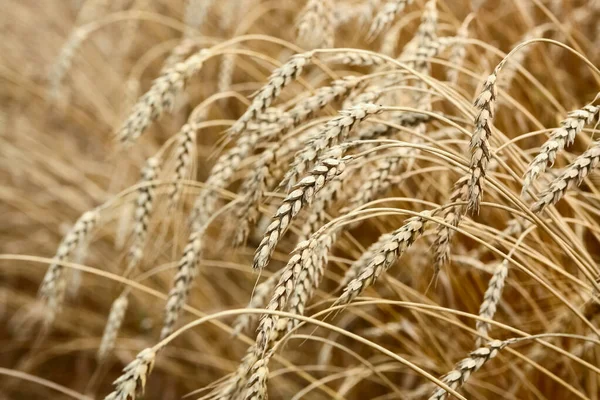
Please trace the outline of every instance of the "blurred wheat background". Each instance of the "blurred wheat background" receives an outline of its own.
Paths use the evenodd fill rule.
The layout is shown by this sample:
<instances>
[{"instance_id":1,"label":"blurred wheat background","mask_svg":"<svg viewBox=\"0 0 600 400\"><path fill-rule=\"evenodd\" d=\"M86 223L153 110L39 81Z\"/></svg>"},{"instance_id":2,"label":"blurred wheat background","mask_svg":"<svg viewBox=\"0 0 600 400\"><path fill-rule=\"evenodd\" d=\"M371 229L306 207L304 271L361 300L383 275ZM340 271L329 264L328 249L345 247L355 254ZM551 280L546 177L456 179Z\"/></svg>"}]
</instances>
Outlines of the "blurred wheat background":
<instances>
[{"instance_id":1,"label":"blurred wheat background","mask_svg":"<svg viewBox=\"0 0 600 400\"><path fill-rule=\"evenodd\" d=\"M597 124L600 112L600 0L580 0L14 0L5 2L0 18L0 243L0 399L371 399L600 399L600 179L593 173L600 158Z\"/></svg>"}]
</instances>

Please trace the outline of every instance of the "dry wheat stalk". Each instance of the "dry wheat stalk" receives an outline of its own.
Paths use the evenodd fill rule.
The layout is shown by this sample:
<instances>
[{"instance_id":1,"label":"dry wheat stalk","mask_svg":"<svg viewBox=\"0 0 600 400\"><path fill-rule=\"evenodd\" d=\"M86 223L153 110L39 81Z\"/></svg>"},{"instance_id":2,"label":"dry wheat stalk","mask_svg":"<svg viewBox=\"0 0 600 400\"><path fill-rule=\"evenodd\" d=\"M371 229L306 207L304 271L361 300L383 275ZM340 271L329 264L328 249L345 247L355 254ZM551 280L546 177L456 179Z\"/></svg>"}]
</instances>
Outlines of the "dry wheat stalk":
<instances>
[{"instance_id":1,"label":"dry wheat stalk","mask_svg":"<svg viewBox=\"0 0 600 400\"><path fill-rule=\"evenodd\" d=\"M268 363L270 358L266 357L257 360L252 367L250 371L250 376L246 388L246 393L244 397L245 400L266 400L268 396L267 391L267 384L269 372Z\"/></svg>"},{"instance_id":2,"label":"dry wheat stalk","mask_svg":"<svg viewBox=\"0 0 600 400\"><path fill-rule=\"evenodd\" d=\"M128 305L128 291L126 290L114 301L111 307L100 345L96 355L98 362L103 362L112 350L113 350L117 336L122 324Z\"/></svg>"},{"instance_id":3,"label":"dry wheat stalk","mask_svg":"<svg viewBox=\"0 0 600 400\"><path fill-rule=\"evenodd\" d=\"M146 382L148 376L152 370L156 355L155 351L149 347L140 352L134 360L123 369L123 373L114 383L115 387L115 391L106 396L104 400L134 400L139 396L143 395Z\"/></svg>"},{"instance_id":4,"label":"dry wheat stalk","mask_svg":"<svg viewBox=\"0 0 600 400\"><path fill-rule=\"evenodd\" d=\"M218 78L217 89L220 93L226 92L230 90L231 84L233 79L233 75L235 68L236 53L226 53L223 57L220 67Z\"/></svg>"},{"instance_id":5,"label":"dry wheat stalk","mask_svg":"<svg viewBox=\"0 0 600 400\"><path fill-rule=\"evenodd\" d=\"M201 69L203 64L210 55L208 50L203 49L188 58L184 61L177 64L167 70L158 78L153 83L148 92L142 96L134 106L133 110L123 124L118 133L119 140L123 143L130 143L134 141L149 127L152 122L160 117L164 112L168 112L173 108L176 96L182 91L190 78Z\"/></svg>"},{"instance_id":6,"label":"dry wheat stalk","mask_svg":"<svg viewBox=\"0 0 600 400\"><path fill-rule=\"evenodd\" d=\"M298 152L294 161L291 167L281 183L282 186L291 186L299 176L301 176L316 160L325 151L338 143L344 142L353 128L368 117L383 112L383 107L374 104L364 103L341 111L339 116L327 122L323 130L315 134L309 141L306 147Z\"/></svg>"},{"instance_id":7,"label":"dry wheat stalk","mask_svg":"<svg viewBox=\"0 0 600 400\"><path fill-rule=\"evenodd\" d=\"M587 151L573 161L564 171L560 176L553 181L547 189L540 193L539 200L531 206L531 210L535 213L539 213L546 207L550 205L555 204L562 198L567 190L574 185L579 186L583 180L595 167L600 159L600 141L595 141Z\"/></svg>"},{"instance_id":8,"label":"dry wheat stalk","mask_svg":"<svg viewBox=\"0 0 600 400\"><path fill-rule=\"evenodd\" d=\"M497 353L512 342L510 339L505 341L495 340L488 343L485 347L481 347L470 353L468 357L458 362L453 370L440 379L452 389L457 389L462 386L467 381L471 374L478 370L489 360L495 357ZM448 397L448 393L443 388L437 388L428 400L444 400Z\"/></svg>"},{"instance_id":9,"label":"dry wheat stalk","mask_svg":"<svg viewBox=\"0 0 600 400\"><path fill-rule=\"evenodd\" d=\"M192 165L194 158L194 152L196 140L196 129L194 124L186 123L181 129L177 136L177 145L175 148L175 155L176 159L174 179L175 182L170 186L168 194L168 201L171 208L177 204L181 196L182 182L190 172L190 166Z\"/></svg>"},{"instance_id":10,"label":"dry wheat stalk","mask_svg":"<svg viewBox=\"0 0 600 400\"><path fill-rule=\"evenodd\" d=\"M141 178L139 182L138 196L136 200L136 207L134 213L134 225L133 229L134 235L134 239L129 252L129 262L124 276L129 276L137 266L143 257L143 252L148 233L150 215L153 208L155 194L156 180L160 170L160 161L157 157L152 157L147 160L146 164L142 170Z\"/></svg>"},{"instance_id":11,"label":"dry wheat stalk","mask_svg":"<svg viewBox=\"0 0 600 400\"><path fill-rule=\"evenodd\" d=\"M491 133L496 97L496 85L497 75L503 63L496 67L494 72L487 78L482 90L474 104L478 111L475 121L475 129L471 138L470 145L471 152L469 191L467 200L468 204L467 209L478 214L480 202L482 198L486 172L490 157L489 140Z\"/></svg>"},{"instance_id":12,"label":"dry wheat stalk","mask_svg":"<svg viewBox=\"0 0 600 400\"><path fill-rule=\"evenodd\" d=\"M284 269L282 269L260 284L256 286L251 299L246 308L250 309L255 308L262 308L267 305L268 296L273 292L280 279ZM235 320L232 326L234 331L232 335L236 336L240 333L246 331L256 318L257 314L240 314Z\"/></svg>"},{"instance_id":13,"label":"dry wheat stalk","mask_svg":"<svg viewBox=\"0 0 600 400\"><path fill-rule=\"evenodd\" d=\"M529 165L524 176L524 182L522 192L523 197L537 177L545 171L548 165L553 165L559 152L573 143L577 134L581 132L585 126L591 124L600 113L600 107L589 104L581 109L570 112L564 120L560 122L560 127L556 129L551 133L550 138L542 147L539 154L533 160Z\"/></svg>"},{"instance_id":14,"label":"dry wheat stalk","mask_svg":"<svg viewBox=\"0 0 600 400\"><path fill-rule=\"evenodd\" d=\"M163 325L160 336L161 340L168 336L172 331L186 302L192 284L198 272L198 267L201 255L202 247L202 243L201 239L204 232L202 229L191 233L180 260L177 267L177 271L173 281L172 288L168 294Z\"/></svg>"},{"instance_id":15,"label":"dry wheat stalk","mask_svg":"<svg viewBox=\"0 0 600 400\"><path fill-rule=\"evenodd\" d=\"M443 225L438 225L436 232L436 237L433 244L434 254L434 269L436 274L448 262L450 253L450 242L455 231L452 229ZM449 199L449 203L461 202L466 201L468 194L468 189L469 175L460 178L456 183L453 191ZM458 226L464 212L464 205L455 205L445 208L442 212L443 221L454 227Z\"/></svg>"},{"instance_id":16,"label":"dry wheat stalk","mask_svg":"<svg viewBox=\"0 0 600 400\"><path fill-rule=\"evenodd\" d=\"M337 158L326 158L312 169L312 171L295 185L293 190L288 194L276 212L271 223L268 227L261 242L257 248L253 262L253 269L262 269L267 265L276 246L280 239L285 233L289 227L292 220L300 211L305 206L310 204L318 192L322 189L325 184L341 174L344 171L346 163L352 158L347 156L340 159L338 154Z\"/></svg>"},{"instance_id":17,"label":"dry wheat stalk","mask_svg":"<svg viewBox=\"0 0 600 400\"><path fill-rule=\"evenodd\" d=\"M375 247L376 251L363 270L358 273L358 276L348 283L344 290L343 294L336 301L336 305L347 304L363 292L363 290L372 285L380 275L392 266L414 242L422 233L427 219L432 214L428 211L424 211L418 216L410 218L406 221L405 225L388 235L383 235L379 241L379 245Z\"/></svg>"},{"instance_id":18,"label":"dry wheat stalk","mask_svg":"<svg viewBox=\"0 0 600 400\"><path fill-rule=\"evenodd\" d=\"M497 266L491 278L482 303L479 310L479 316L490 319L494 316L496 309L501 297L508 271L508 260L505 260ZM479 335L476 342L476 347L481 347L484 341L483 337L487 336L490 324L479 320L476 323L476 328Z\"/></svg>"},{"instance_id":19,"label":"dry wheat stalk","mask_svg":"<svg viewBox=\"0 0 600 400\"><path fill-rule=\"evenodd\" d=\"M313 52L307 52L292 56L286 63L279 68L275 69L269 78L269 82L256 93L251 104L245 112L230 129L230 134L236 136L243 132L250 121L256 118L267 109L270 105L279 95L283 88L296 79L301 73L303 69L311 60L313 56Z\"/></svg>"},{"instance_id":20,"label":"dry wheat stalk","mask_svg":"<svg viewBox=\"0 0 600 400\"><path fill-rule=\"evenodd\" d=\"M329 48L333 47L335 34L335 16L333 10L332 0L309 0L300 14L297 26L297 43L301 46L308 49L319 48Z\"/></svg>"},{"instance_id":21,"label":"dry wheat stalk","mask_svg":"<svg viewBox=\"0 0 600 400\"><path fill-rule=\"evenodd\" d=\"M383 6L374 19L368 33L368 38L373 38L386 29L393 20L395 16L402 12L406 6L411 4L414 0L388 0Z\"/></svg>"},{"instance_id":22,"label":"dry wheat stalk","mask_svg":"<svg viewBox=\"0 0 600 400\"><path fill-rule=\"evenodd\" d=\"M40 298L46 306L46 311L44 314L44 320L46 324L51 324L54 320L61 307L64 298L66 286L66 279L64 275L64 267L59 263L67 261L75 249L88 238L91 232L98 222L99 218L99 214L98 210L92 210L83 214L63 239L51 264L46 273L40 286L39 293Z\"/></svg>"}]
</instances>

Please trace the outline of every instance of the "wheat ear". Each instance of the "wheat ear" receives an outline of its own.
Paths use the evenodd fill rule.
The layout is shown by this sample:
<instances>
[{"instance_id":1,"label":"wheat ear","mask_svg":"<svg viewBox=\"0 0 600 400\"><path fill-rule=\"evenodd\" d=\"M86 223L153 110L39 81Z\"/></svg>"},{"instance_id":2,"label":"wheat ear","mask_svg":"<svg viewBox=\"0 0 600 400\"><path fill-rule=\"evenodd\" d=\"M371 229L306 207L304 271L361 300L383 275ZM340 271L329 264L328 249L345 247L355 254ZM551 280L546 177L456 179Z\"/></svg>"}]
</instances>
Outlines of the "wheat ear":
<instances>
[{"instance_id":1,"label":"wheat ear","mask_svg":"<svg viewBox=\"0 0 600 400\"><path fill-rule=\"evenodd\" d=\"M123 373L118 379L114 381L115 391L106 396L104 400L134 400L139 396L143 395L146 382L148 376L152 370L155 360L156 354L154 350L150 348L146 348L140 352L134 360L123 369Z\"/></svg>"},{"instance_id":2,"label":"wheat ear","mask_svg":"<svg viewBox=\"0 0 600 400\"><path fill-rule=\"evenodd\" d=\"M330 48L334 46L335 30L335 16L333 12L333 7L332 0L309 0L302 11L298 20L297 29L297 41L299 45L307 49L322 48Z\"/></svg>"},{"instance_id":3,"label":"wheat ear","mask_svg":"<svg viewBox=\"0 0 600 400\"><path fill-rule=\"evenodd\" d=\"M153 83L148 92L142 96L134 106L132 112L123 124L118 133L119 140L123 143L131 143L141 136L141 135L150 125L154 121L160 117L164 112L168 112L173 108L176 96L181 92L191 77L200 70L204 62L209 58L210 54L208 50L203 49L185 60L168 69L158 78Z\"/></svg>"},{"instance_id":4,"label":"wheat ear","mask_svg":"<svg viewBox=\"0 0 600 400\"><path fill-rule=\"evenodd\" d=\"M50 88L50 97L57 100L60 96L61 86L65 76L72 66L73 60L75 53L79 48L88 35L87 31L80 28L79 29L75 29L63 46L55 63L50 71L48 79Z\"/></svg>"},{"instance_id":5,"label":"wheat ear","mask_svg":"<svg viewBox=\"0 0 600 400\"><path fill-rule=\"evenodd\" d=\"M287 195L282 204L275 213L271 223L268 227L261 242L258 247L255 254L253 264L253 269L262 269L267 265L277 244L289 227L292 220L300 211L305 206L310 204L315 196L323 187L327 183L339 175L344 171L346 164L351 158L347 156L342 158L327 158L313 168L313 169L308 175L295 185L294 189Z\"/></svg>"},{"instance_id":6,"label":"wheat ear","mask_svg":"<svg viewBox=\"0 0 600 400\"><path fill-rule=\"evenodd\" d=\"M467 357L456 364L453 370L441 378L441 381L448 385L450 388L455 390L464 385L472 373L478 370L488 361L496 356L498 352L511 343L511 340L502 341L498 340L490 341L486 346L477 349L470 353ZM439 387L429 398L429 400L445 400L448 396L447 391Z\"/></svg>"},{"instance_id":7,"label":"wheat ear","mask_svg":"<svg viewBox=\"0 0 600 400\"><path fill-rule=\"evenodd\" d=\"M251 120L256 118L267 109L270 105L279 95L283 88L287 86L299 76L304 68L311 60L313 56L312 52L293 55L290 60L280 67L273 71L269 79L269 82L256 93L251 104L245 112L234 124L230 130L230 134L236 136L242 133Z\"/></svg>"},{"instance_id":8,"label":"wheat ear","mask_svg":"<svg viewBox=\"0 0 600 400\"><path fill-rule=\"evenodd\" d=\"M550 186L539 195L539 200L531 206L531 210L535 213L539 213L548 206L557 203L564 195L567 190L574 185L579 186L583 180L595 167L600 159L600 141L595 141L587 151L577 158L565 169L563 173L550 184Z\"/></svg>"},{"instance_id":9,"label":"wheat ear","mask_svg":"<svg viewBox=\"0 0 600 400\"><path fill-rule=\"evenodd\" d=\"M396 16L404 10L406 6L411 4L414 0L390 0L385 3L381 9L377 14L374 19L369 30L368 35L369 38L373 38L386 29Z\"/></svg>"},{"instance_id":10,"label":"wheat ear","mask_svg":"<svg viewBox=\"0 0 600 400\"><path fill-rule=\"evenodd\" d=\"M548 165L553 165L559 152L573 143L577 134L581 132L585 126L591 124L595 118L597 118L600 112L600 107L589 104L579 110L571 111L564 120L560 122L560 127L552 132L548 141L544 143L539 153L529 165L525 174L523 187L521 195L523 197L537 177L545 171Z\"/></svg>"},{"instance_id":11,"label":"wheat ear","mask_svg":"<svg viewBox=\"0 0 600 400\"><path fill-rule=\"evenodd\" d=\"M462 67L466 56L466 40L469 36L469 26L475 15L471 13L465 19L456 33L457 43L456 45L452 47L449 57L449 61L451 65L447 72L447 77L450 82L457 83L459 76L459 67Z\"/></svg>"},{"instance_id":12,"label":"wheat ear","mask_svg":"<svg viewBox=\"0 0 600 400\"><path fill-rule=\"evenodd\" d=\"M245 388L251 373L251 369L259 358L258 357L255 350L257 348L253 345L248 348L248 349L240 364L237 369L233 374L226 382L226 383L216 394L215 399L220 400L232 400L238 398L240 394Z\"/></svg>"},{"instance_id":13,"label":"wheat ear","mask_svg":"<svg viewBox=\"0 0 600 400\"><path fill-rule=\"evenodd\" d=\"M114 301L111 307L99 348L96 355L98 362L103 362L112 350L113 350L117 336L125 316L129 301L128 298L128 291L126 290Z\"/></svg>"},{"instance_id":14,"label":"wheat ear","mask_svg":"<svg viewBox=\"0 0 600 400\"><path fill-rule=\"evenodd\" d=\"M267 384L269 372L268 364L270 357L266 357L257 360L252 367L250 371L250 376L246 388L246 393L244 397L245 400L266 400L268 396L267 391Z\"/></svg>"},{"instance_id":15,"label":"wheat ear","mask_svg":"<svg viewBox=\"0 0 600 400\"><path fill-rule=\"evenodd\" d=\"M346 286L342 295L336 301L336 305L349 303L375 282L378 277L393 265L423 232L427 217L432 214L428 211L424 211L418 216L410 218L407 220L405 225L388 235L384 235L380 238L378 247L374 255L369 261L364 269Z\"/></svg>"},{"instance_id":16,"label":"wheat ear","mask_svg":"<svg viewBox=\"0 0 600 400\"><path fill-rule=\"evenodd\" d=\"M508 272L508 260L505 260L497 266L491 278L482 303L479 310L479 316L485 318L491 319L494 315L502 294ZM477 331L480 336L477 338L476 345L478 347L482 346L483 342L483 337L487 336L490 325L489 323L478 320L477 319L476 326Z\"/></svg>"},{"instance_id":17,"label":"wheat ear","mask_svg":"<svg viewBox=\"0 0 600 400\"><path fill-rule=\"evenodd\" d=\"M186 123L181 129L177 137L177 145L175 149L175 155L176 161L174 178L175 182L170 186L168 194L169 207L172 208L177 204L181 196L182 182L189 173L191 164L192 166L196 139L196 129L193 123Z\"/></svg>"},{"instance_id":18,"label":"wheat ear","mask_svg":"<svg viewBox=\"0 0 600 400\"><path fill-rule=\"evenodd\" d=\"M198 272L198 265L200 260L202 248L202 243L201 239L204 232L202 229L191 233L180 260L177 267L177 272L173 280L172 288L168 294L163 325L160 336L161 340L167 337L172 331L187 300L191 286Z\"/></svg>"},{"instance_id":19,"label":"wheat ear","mask_svg":"<svg viewBox=\"0 0 600 400\"><path fill-rule=\"evenodd\" d=\"M51 324L60 310L64 298L66 286L66 280L64 272L64 267L59 263L67 261L77 247L84 242L98 222L99 218L99 213L96 209L83 214L64 238L59 246L56 254L53 259L53 262L48 269L40 286L39 295L46 307L44 318L46 324Z\"/></svg>"}]
</instances>

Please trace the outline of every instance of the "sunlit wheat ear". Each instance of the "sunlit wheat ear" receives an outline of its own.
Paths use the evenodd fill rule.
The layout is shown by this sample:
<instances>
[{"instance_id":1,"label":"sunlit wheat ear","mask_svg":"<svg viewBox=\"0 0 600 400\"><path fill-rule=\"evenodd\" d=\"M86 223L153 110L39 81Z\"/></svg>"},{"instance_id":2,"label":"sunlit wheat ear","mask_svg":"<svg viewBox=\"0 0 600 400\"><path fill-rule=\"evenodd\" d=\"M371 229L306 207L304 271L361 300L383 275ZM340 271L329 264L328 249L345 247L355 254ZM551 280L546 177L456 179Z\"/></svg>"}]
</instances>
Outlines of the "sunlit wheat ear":
<instances>
[{"instance_id":1,"label":"sunlit wheat ear","mask_svg":"<svg viewBox=\"0 0 600 400\"><path fill-rule=\"evenodd\" d=\"M276 212L264 236L255 253L253 264L253 269L262 269L267 265L276 246L279 241L287 231L292 221L298 214L302 208L310 204L316 195L323 187L327 183L339 175L344 171L346 164L352 158L347 156L342 158L327 158L314 167L312 171L295 185L293 190L287 195L282 204Z\"/></svg>"},{"instance_id":2,"label":"sunlit wheat ear","mask_svg":"<svg viewBox=\"0 0 600 400\"><path fill-rule=\"evenodd\" d=\"M458 69L463 66L466 55L466 40L469 36L469 26L475 15L471 13L465 19L456 33L457 42L450 51L449 60L451 65L447 72L447 80L453 83L457 83L460 73Z\"/></svg>"},{"instance_id":3,"label":"sunlit wheat ear","mask_svg":"<svg viewBox=\"0 0 600 400\"><path fill-rule=\"evenodd\" d=\"M197 44L194 40L187 38L183 38L180 43L175 46L166 59L162 65L160 73L163 74L165 73L179 63L183 62L194 50L197 46Z\"/></svg>"},{"instance_id":4,"label":"sunlit wheat ear","mask_svg":"<svg viewBox=\"0 0 600 400\"><path fill-rule=\"evenodd\" d=\"M440 51L438 38L437 37L438 13L437 11L436 0L430 0L425 4L423 13L421 17L421 23L414 38L417 42L416 53L416 58L417 60L415 64L417 70L424 70L427 66L427 59L435 55Z\"/></svg>"},{"instance_id":5,"label":"sunlit wheat ear","mask_svg":"<svg viewBox=\"0 0 600 400\"><path fill-rule=\"evenodd\" d=\"M99 348L96 355L98 362L103 362L112 351L114 347L116 339L126 313L129 301L128 298L128 291L124 291L112 304L104 331Z\"/></svg>"},{"instance_id":6,"label":"sunlit wheat ear","mask_svg":"<svg viewBox=\"0 0 600 400\"><path fill-rule=\"evenodd\" d=\"M365 270L371 261L379 252L381 247L386 243L390 241L392 237L392 233L388 233L380 236L378 241L369 246L366 251L362 253L360 257L355 261L353 262L349 268L345 273L340 283L340 287L345 287L352 281L357 278L360 273Z\"/></svg>"},{"instance_id":7,"label":"sunlit wheat ear","mask_svg":"<svg viewBox=\"0 0 600 400\"><path fill-rule=\"evenodd\" d=\"M234 238L234 246L238 246L245 243L251 228L256 221L260 213L259 208L262 197L271 179L269 167L274 158L274 148L269 148L262 153L259 160L254 167L250 177L245 181L240 189L239 193L244 199L239 205L235 212L237 221L237 226Z\"/></svg>"},{"instance_id":8,"label":"sunlit wheat ear","mask_svg":"<svg viewBox=\"0 0 600 400\"><path fill-rule=\"evenodd\" d=\"M434 258L434 269L436 274L448 262L450 254L450 243L455 231L452 229L443 225L438 225L436 232L436 237L433 244ZM466 174L456 182L454 189L449 199L449 203L453 203L457 202L466 201L468 194L468 184L470 177ZM458 226L464 213L464 205L454 205L443 209L442 213L443 221L454 227Z\"/></svg>"},{"instance_id":9,"label":"sunlit wheat ear","mask_svg":"<svg viewBox=\"0 0 600 400\"><path fill-rule=\"evenodd\" d=\"M58 99L61 94L61 88L64 78L71 68L76 51L78 50L83 42L87 37L87 31L80 29L75 29L61 49L59 56L51 69L48 77L50 93L50 97L53 99Z\"/></svg>"},{"instance_id":10,"label":"sunlit wheat ear","mask_svg":"<svg viewBox=\"0 0 600 400\"><path fill-rule=\"evenodd\" d=\"M382 7L375 17L372 23L368 33L368 38L373 38L383 31L389 26L396 16L404 10L406 6L411 4L414 0L388 0Z\"/></svg>"},{"instance_id":11,"label":"sunlit wheat ear","mask_svg":"<svg viewBox=\"0 0 600 400\"><path fill-rule=\"evenodd\" d=\"M199 52L191 56L184 61L177 64L167 70L158 78L153 83L148 92L142 96L134 106L132 111L119 130L118 135L119 140L123 143L131 143L138 139L145 130L157 119L165 112L170 112L174 106L177 95L182 91L191 77L201 69L203 64L210 56L210 52L204 49Z\"/></svg>"},{"instance_id":12,"label":"sunlit wheat ear","mask_svg":"<svg viewBox=\"0 0 600 400\"><path fill-rule=\"evenodd\" d=\"M256 352L256 347L252 344L248 349L240 364L237 369L225 383L221 389L216 392L215 399L222 400L237 399L245 388L251 373L251 369L255 364L259 358Z\"/></svg>"},{"instance_id":13,"label":"sunlit wheat ear","mask_svg":"<svg viewBox=\"0 0 600 400\"><path fill-rule=\"evenodd\" d=\"M357 191L355 195L350 199L348 204L341 212L343 213L365 204L375 199L380 194L384 192L391 186L391 176L399 170L400 162L405 155L398 151L399 155L392 155L382 160L378 161L374 170L369 175Z\"/></svg>"},{"instance_id":14,"label":"sunlit wheat ear","mask_svg":"<svg viewBox=\"0 0 600 400\"><path fill-rule=\"evenodd\" d=\"M499 301L500 301L508 272L508 260L505 260L497 266L491 279L490 279L488 287L484 295L484 299L479 310L479 316L490 319L494 317ZM482 346L485 337L490 327L489 323L477 320L476 327L479 336L476 341L476 346L478 347Z\"/></svg>"},{"instance_id":15,"label":"sunlit wheat ear","mask_svg":"<svg viewBox=\"0 0 600 400\"><path fill-rule=\"evenodd\" d=\"M172 208L177 204L181 196L182 186L182 181L187 177L190 172L190 168L194 159L194 152L196 140L196 129L192 123L186 123L181 129L177 138L177 144L175 148L175 155L176 159L175 164L175 173L173 178L175 182L169 187L168 196L169 207Z\"/></svg>"},{"instance_id":16,"label":"sunlit wheat ear","mask_svg":"<svg viewBox=\"0 0 600 400\"><path fill-rule=\"evenodd\" d=\"M295 289L292 293L288 301L287 308L288 311L298 315L304 315L304 311L307 304L320 284L323 277L327 261L327 257L330 249L336 237L335 233L326 233L319 238L310 258L308 264L302 268L296 280ZM287 332L296 327L301 322L297 319L289 319L287 323Z\"/></svg>"},{"instance_id":17,"label":"sunlit wheat ear","mask_svg":"<svg viewBox=\"0 0 600 400\"><path fill-rule=\"evenodd\" d=\"M491 156L490 152L489 143L494 115L494 111L497 93L496 92L496 86L497 74L502 65L499 65L491 75L487 79L480 94L474 104L477 109L477 115L475 121L475 128L470 143L471 157L469 177L470 176L467 210L478 214L481 200L482 199L487 167Z\"/></svg>"},{"instance_id":18,"label":"sunlit wheat ear","mask_svg":"<svg viewBox=\"0 0 600 400\"><path fill-rule=\"evenodd\" d=\"M172 287L168 295L165 311L163 326L160 336L161 340L171 334L176 323L187 300L191 286L198 273L198 267L201 255L203 230L192 232L184 249L183 254L178 264L176 274L173 280Z\"/></svg>"},{"instance_id":19,"label":"sunlit wheat ear","mask_svg":"<svg viewBox=\"0 0 600 400\"><path fill-rule=\"evenodd\" d=\"M470 376L470 375L478 370L488 361L496 356L498 352L511 343L511 340L502 341L498 340L490 341L486 346L477 349L470 353L468 357L462 360L456 364L454 370L439 379L451 388L455 390L463 386ZM438 387L428 400L444 400L449 397L447 391Z\"/></svg>"},{"instance_id":20,"label":"sunlit wheat ear","mask_svg":"<svg viewBox=\"0 0 600 400\"><path fill-rule=\"evenodd\" d=\"M548 141L544 143L539 153L529 165L524 176L524 182L521 196L524 196L538 176L544 172L548 165L553 165L559 152L573 143L577 134L581 132L585 126L591 124L598 116L600 112L600 106L588 105L581 109L570 112L564 120L560 122L560 127L552 132Z\"/></svg>"},{"instance_id":21,"label":"sunlit wheat ear","mask_svg":"<svg viewBox=\"0 0 600 400\"><path fill-rule=\"evenodd\" d=\"M336 199L342 187L343 177L336 179L330 183L317 195L308 215L307 216L300 230L299 241L308 240L310 236L318 230L325 222L327 209Z\"/></svg>"},{"instance_id":22,"label":"sunlit wheat ear","mask_svg":"<svg viewBox=\"0 0 600 400\"><path fill-rule=\"evenodd\" d=\"M596 167L600 158L600 141L592 143L591 147L584 153L573 161L564 171L560 176L553 181L547 189L540 193L538 201L532 205L531 210L535 213L539 213L548 206L557 203L564 195L569 188L580 185L585 177Z\"/></svg>"},{"instance_id":23,"label":"sunlit wheat ear","mask_svg":"<svg viewBox=\"0 0 600 400\"><path fill-rule=\"evenodd\" d=\"M39 296L46 307L44 315L44 322L48 325L53 322L63 303L66 287L67 286L64 268L60 263L68 261L79 244L85 241L89 236L91 232L98 222L99 218L99 213L96 209L83 214L64 238L59 246L56 254L53 259L53 262L48 269L39 288Z\"/></svg>"},{"instance_id":24,"label":"sunlit wheat ear","mask_svg":"<svg viewBox=\"0 0 600 400\"><path fill-rule=\"evenodd\" d=\"M266 400L268 397L267 386L269 371L268 365L270 357L259 359L255 362L250 371L250 376L246 388L246 393L244 397L245 400Z\"/></svg>"},{"instance_id":25,"label":"sunlit wheat ear","mask_svg":"<svg viewBox=\"0 0 600 400\"><path fill-rule=\"evenodd\" d=\"M373 54L361 52L351 51L343 51L335 54L326 58L327 63L334 64L338 64L350 66L355 66L370 67L383 65L386 61L383 57L377 54Z\"/></svg>"},{"instance_id":26,"label":"sunlit wheat ear","mask_svg":"<svg viewBox=\"0 0 600 400\"><path fill-rule=\"evenodd\" d=\"M282 269L260 284L256 286L253 292L252 298L246 307L247 309L264 308L267 304L270 296L280 279L284 269ZM257 318L257 314L240 314L235 320L232 326L234 330L233 335L236 336L240 333L247 331Z\"/></svg>"},{"instance_id":27,"label":"sunlit wheat ear","mask_svg":"<svg viewBox=\"0 0 600 400\"><path fill-rule=\"evenodd\" d=\"M376 280L379 277L393 265L423 232L427 218L432 214L428 211L423 211L419 216L408 219L405 225L388 235L382 236L379 241L379 245L374 252L374 256L370 259L363 270L359 272L357 276L347 284L342 295L336 301L336 305L348 304L368 287L372 285Z\"/></svg>"},{"instance_id":28,"label":"sunlit wheat ear","mask_svg":"<svg viewBox=\"0 0 600 400\"><path fill-rule=\"evenodd\" d=\"M145 386L148 376L151 372L155 361L156 354L154 350L150 348L146 348L139 353L134 361L129 364L123 369L123 373L114 383L115 387L115 391L106 396L104 400L134 400L138 397L143 396Z\"/></svg>"},{"instance_id":29,"label":"sunlit wheat ear","mask_svg":"<svg viewBox=\"0 0 600 400\"><path fill-rule=\"evenodd\" d=\"M160 169L160 159L152 157L147 160L146 164L142 170L142 174L139 183L141 185L138 190L138 196L136 200L136 207L134 213L134 224L133 228L134 236L133 243L129 252L129 262L124 276L129 276L138 265L143 256L143 252L148 233L149 221L154 204L156 183L152 182L157 180Z\"/></svg>"},{"instance_id":30,"label":"sunlit wheat ear","mask_svg":"<svg viewBox=\"0 0 600 400\"><path fill-rule=\"evenodd\" d=\"M296 79L301 73L303 69L311 60L313 56L313 52L308 52L295 55L287 62L279 68L275 69L269 78L269 82L256 93L251 104L245 112L230 129L230 135L237 136L243 132L250 121L256 118L267 109L270 105L279 95L284 88Z\"/></svg>"},{"instance_id":31,"label":"sunlit wheat ear","mask_svg":"<svg viewBox=\"0 0 600 400\"><path fill-rule=\"evenodd\" d=\"M373 115L381 113L383 109L381 106L373 104L360 104L345 110L341 111L339 116L327 122L322 131L318 132L310 139L305 148L299 151L291 167L281 183L281 186L290 186L295 182L298 177L303 175L325 151L338 143L344 142L348 137L352 129L367 118Z\"/></svg>"},{"instance_id":32,"label":"sunlit wheat ear","mask_svg":"<svg viewBox=\"0 0 600 400\"><path fill-rule=\"evenodd\" d=\"M335 34L335 24L332 0L309 0L300 14L297 24L297 37L296 42L301 46L308 49L321 48L329 48L333 47Z\"/></svg>"}]
</instances>

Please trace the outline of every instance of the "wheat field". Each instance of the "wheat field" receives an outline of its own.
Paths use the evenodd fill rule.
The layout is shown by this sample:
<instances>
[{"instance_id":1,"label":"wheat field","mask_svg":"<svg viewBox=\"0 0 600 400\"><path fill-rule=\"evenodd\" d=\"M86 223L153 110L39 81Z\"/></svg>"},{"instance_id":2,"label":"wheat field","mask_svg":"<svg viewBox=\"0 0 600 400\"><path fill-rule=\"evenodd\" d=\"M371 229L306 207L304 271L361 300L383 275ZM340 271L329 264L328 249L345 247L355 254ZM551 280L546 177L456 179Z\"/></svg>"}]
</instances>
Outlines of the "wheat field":
<instances>
[{"instance_id":1,"label":"wheat field","mask_svg":"<svg viewBox=\"0 0 600 400\"><path fill-rule=\"evenodd\" d=\"M214 400L305 399L508 399L600 399L600 177L595 170L600 160L600 0L6 0L0 18L0 286L0 399Z\"/></svg>"}]
</instances>

